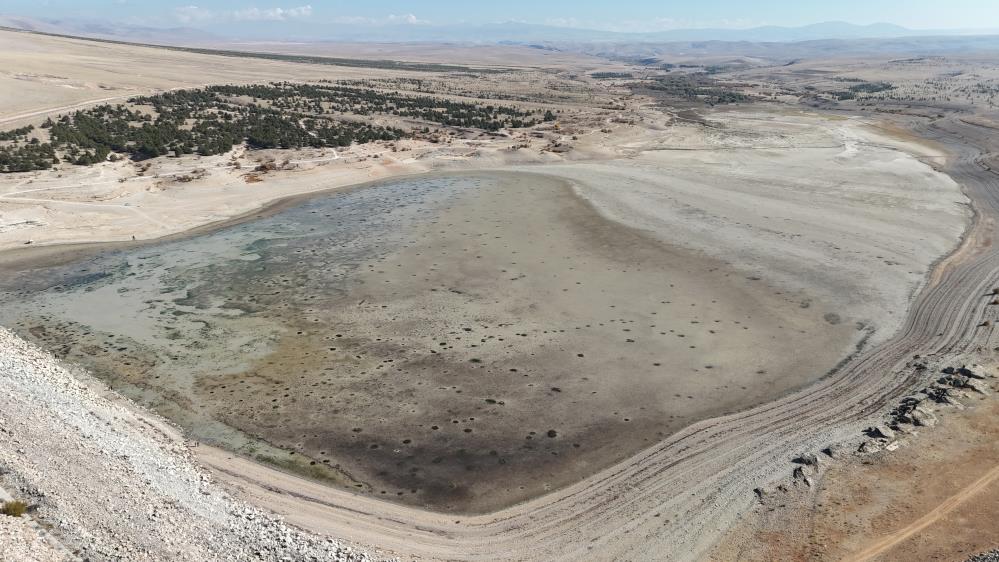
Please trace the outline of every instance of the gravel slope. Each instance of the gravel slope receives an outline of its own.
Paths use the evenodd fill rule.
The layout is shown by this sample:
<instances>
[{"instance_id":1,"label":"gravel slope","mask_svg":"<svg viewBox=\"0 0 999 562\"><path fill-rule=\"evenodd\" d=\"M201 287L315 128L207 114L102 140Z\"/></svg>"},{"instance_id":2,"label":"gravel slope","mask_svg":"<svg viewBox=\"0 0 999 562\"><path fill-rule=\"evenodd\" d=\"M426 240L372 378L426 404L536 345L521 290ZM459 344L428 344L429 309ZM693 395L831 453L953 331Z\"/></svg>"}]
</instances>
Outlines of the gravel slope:
<instances>
[{"instance_id":1,"label":"gravel slope","mask_svg":"<svg viewBox=\"0 0 999 562\"><path fill-rule=\"evenodd\" d=\"M161 421L140 414L97 393L47 354L0 328L0 486L15 497L38 506L32 517L47 527L71 551L88 560L312 560L365 561L372 558L334 540L297 532L276 518L235 499L192 461L178 434ZM1 517L0 548L7 553L22 553L17 559L65 559L66 553L33 549L32 542L41 540L33 527Z\"/></svg>"},{"instance_id":2,"label":"gravel slope","mask_svg":"<svg viewBox=\"0 0 999 562\"><path fill-rule=\"evenodd\" d=\"M37 562L61 562L75 559L69 553L51 541L46 539L31 520L25 517L17 518L0 516L0 547L3 553L4 560L31 560Z\"/></svg>"}]
</instances>

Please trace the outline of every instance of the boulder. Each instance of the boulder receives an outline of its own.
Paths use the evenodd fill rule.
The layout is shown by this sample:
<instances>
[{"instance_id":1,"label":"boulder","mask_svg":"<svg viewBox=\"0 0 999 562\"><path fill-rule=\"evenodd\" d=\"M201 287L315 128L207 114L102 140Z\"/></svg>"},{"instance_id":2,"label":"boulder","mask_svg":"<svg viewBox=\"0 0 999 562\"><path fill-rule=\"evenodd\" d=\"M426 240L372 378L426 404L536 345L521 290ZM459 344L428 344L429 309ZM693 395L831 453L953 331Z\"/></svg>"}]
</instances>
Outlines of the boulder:
<instances>
[{"instance_id":1,"label":"boulder","mask_svg":"<svg viewBox=\"0 0 999 562\"><path fill-rule=\"evenodd\" d=\"M895 432L884 424L879 424L879 425L871 427L866 430L867 435L872 438L893 439L895 436Z\"/></svg>"},{"instance_id":2,"label":"boulder","mask_svg":"<svg viewBox=\"0 0 999 562\"><path fill-rule=\"evenodd\" d=\"M805 453L798 456L792 461L798 464L810 466L817 466L819 461L817 456L812 453Z\"/></svg>"},{"instance_id":3,"label":"boulder","mask_svg":"<svg viewBox=\"0 0 999 562\"><path fill-rule=\"evenodd\" d=\"M941 385L957 388L961 388L965 386L969 378L965 376L957 374L942 376L936 382Z\"/></svg>"},{"instance_id":4,"label":"boulder","mask_svg":"<svg viewBox=\"0 0 999 562\"><path fill-rule=\"evenodd\" d=\"M922 427L932 427L936 425L937 420L934 414L926 409L918 407L911 413L914 425Z\"/></svg>"},{"instance_id":5,"label":"boulder","mask_svg":"<svg viewBox=\"0 0 999 562\"><path fill-rule=\"evenodd\" d=\"M857 451L864 454L869 454L874 453L879 451L881 447L876 441L866 441L860 445Z\"/></svg>"},{"instance_id":6,"label":"boulder","mask_svg":"<svg viewBox=\"0 0 999 562\"><path fill-rule=\"evenodd\" d=\"M917 396L909 396L902 398L899 405L891 411L891 417L895 423L909 424L913 423L911 412L922 402L926 399L926 395L919 395Z\"/></svg>"},{"instance_id":7,"label":"boulder","mask_svg":"<svg viewBox=\"0 0 999 562\"><path fill-rule=\"evenodd\" d=\"M971 378L976 379L986 379L985 369L980 365L974 364L976 365L967 366L963 367L958 370L958 374Z\"/></svg>"},{"instance_id":8,"label":"boulder","mask_svg":"<svg viewBox=\"0 0 999 562\"><path fill-rule=\"evenodd\" d=\"M956 397L949 393L942 395L941 402L948 405L953 406L959 409L963 409L964 407L963 403L959 401Z\"/></svg>"},{"instance_id":9,"label":"boulder","mask_svg":"<svg viewBox=\"0 0 999 562\"><path fill-rule=\"evenodd\" d=\"M969 379L965 385L965 387L984 395L988 395L991 393L991 389L989 387L985 382L975 379Z\"/></svg>"}]
</instances>

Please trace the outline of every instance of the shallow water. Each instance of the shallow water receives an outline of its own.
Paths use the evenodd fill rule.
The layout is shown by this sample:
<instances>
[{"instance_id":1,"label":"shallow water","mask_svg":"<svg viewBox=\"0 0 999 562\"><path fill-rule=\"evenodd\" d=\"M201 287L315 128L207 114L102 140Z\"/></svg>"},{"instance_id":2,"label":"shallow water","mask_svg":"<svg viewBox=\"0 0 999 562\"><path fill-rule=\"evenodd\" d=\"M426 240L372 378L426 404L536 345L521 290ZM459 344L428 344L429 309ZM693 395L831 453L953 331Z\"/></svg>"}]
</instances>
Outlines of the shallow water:
<instances>
[{"instance_id":1,"label":"shallow water","mask_svg":"<svg viewBox=\"0 0 999 562\"><path fill-rule=\"evenodd\" d=\"M273 344L305 314L325 306L346 293L351 271L404 245L407 231L434 208L461 191L479 188L484 180L476 178L433 178L401 181L317 197L267 217L221 229L210 234L133 249L106 252L86 260L35 273L28 287L0 286L0 323L15 328L60 354L81 361L121 391L181 421L192 437L258 450L269 447L194 410L197 380L242 372L274 351Z\"/></svg>"}]
</instances>

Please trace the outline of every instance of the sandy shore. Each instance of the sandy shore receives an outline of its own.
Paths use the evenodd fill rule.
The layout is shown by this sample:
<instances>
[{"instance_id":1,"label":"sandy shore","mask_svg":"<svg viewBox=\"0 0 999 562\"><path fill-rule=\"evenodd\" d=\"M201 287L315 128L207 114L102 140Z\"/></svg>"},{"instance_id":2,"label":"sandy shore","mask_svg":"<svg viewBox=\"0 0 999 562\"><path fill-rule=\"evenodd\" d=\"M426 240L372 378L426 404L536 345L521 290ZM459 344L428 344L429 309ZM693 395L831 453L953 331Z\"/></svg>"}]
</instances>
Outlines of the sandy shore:
<instances>
[{"instance_id":1,"label":"sandy shore","mask_svg":"<svg viewBox=\"0 0 999 562\"><path fill-rule=\"evenodd\" d=\"M487 515L445 521L440 516L314 485L226 457L206 454L205 461L223 471L224 478L245 487L247 494L315 531L432 557L490 558L498 536L555 549L577 540L603 552L655 558L665 552L692 552L678 534L695 523L678 525L681 508L647 487L661 485L644 477L656 464L683 457L689 435L703 435L703 420L774 399L823 376L872 330L878 338L895 330L890 311L900 315L932 264L959 236L967 216L954 183L897 147L898 138L867 137L854 146L854 154L841 134L873 134L851 122L782 116L773 137L741 139L737 135L718 140L735 144L724 151L724 163L693 150L648 150L650 141L662 146L662 135L633 138L632 158L621 160L533 167L522 170L570 180L573 192L560 183L515 182L479 198L458 198L436 211L435 221L413 231L409 245L361 267L362 273L341 302L354 305L325 320L349 327L353 349L362 349L375 363L398 354L398 349L428 349L452 331L511 323L512 332L525 333L522 323L529 319L531 337L514 349L480 347L452 350L446 366L434 374L460 366L450 382L436 381L430 388L446 391L412 395L401 388L402 404L422 403L418 413L454 407L456 395L468 400L469 412L454 411L445 422L458 421L453 440L474 442L486 454L511 433L521 440L532 431L544 445L535 451L564 453L555 463L525 454L505 481L501 472L485 472L499 485L471 495L452 496L448 505L477 512L545 495ZM673 506L654 545L624 542L619 537L624 519L593 520L579 528L579 509L597 507L647 515L642 525L652 525L665 506ZM361 409L342 418L352 428L360 420L368 432L362 444L401 441L400 428L431 423L404 415L371 426L371 415ZM495 377L484 387L474 366L509 372L510 364L533 354L524 373L539 376L512 392L511 381L503 383ZM570 533L565 526L514 533L513 528L546 512L579 529ZM644 342L655 337L691 338L663 359L659 347ZM802 171L830 165L847 180L832 184ZM611 499L631 485L649 496L638 505ZM713 140L679 128L673 141L688 147ZM788 175L766 177L765 161L783 157ZM717 338L703 322L724 322L739 335ZM500 409L486 398L511 409L489 423L481 408ZM284 440L264 416L253 430ZM656 307L683 303L698 310L684 315ZM290 357L301 357L301 338L288 339ZM574 328L604 323L592 336L575 334ZM381 356L375 338L391 340L391 355ZM744 503L745 481L725 502ZM257 486L282 488L306 503L266 491ZM289 186L314 177L287 172ZM710 543L711 532L699 529L698 548ZM667 364L671 379L665 386L656 373ZM710 373L711 383L676 373ZM671 481L668 489L693 485L686 477ZM306 452L328 446L322 439L306 445ZM640 350L622 357L621 346L638 345ZM393 479L371 489L394 491ZM881 176L869 178L859 170L877 168ZM475 477L438 472L444 480ZM357 506L376 519L356 518ZM608 426L618 438L600 440ZM535 417L528 428L518 425L527 415ZM622 461L584 480L609 462ZM793 337L781 331L799 323ZM812 149L788 150L811 141ZM777 458L764 459L764 466L775 467ZM352 505L349 518L337 506ZM429 288L459 289L426 294ZM352 467L364 474L364 459ZM451 406L433 406L446 397ZM840 267L854 275L834 275Z\"/></svg>"}]
</instances>

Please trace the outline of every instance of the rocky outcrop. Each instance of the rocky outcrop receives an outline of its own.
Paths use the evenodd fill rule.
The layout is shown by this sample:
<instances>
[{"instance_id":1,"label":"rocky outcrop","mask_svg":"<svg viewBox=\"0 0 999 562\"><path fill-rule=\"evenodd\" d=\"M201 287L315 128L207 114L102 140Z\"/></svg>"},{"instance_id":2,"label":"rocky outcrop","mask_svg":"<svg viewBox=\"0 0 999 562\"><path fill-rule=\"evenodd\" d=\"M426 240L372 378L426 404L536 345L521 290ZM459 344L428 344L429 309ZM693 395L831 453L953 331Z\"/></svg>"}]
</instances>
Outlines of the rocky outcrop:
<instances>
[{"instance_id":1,"label":"rocky outcrop","mask_svg":"<svg viewBox=\"0 0 999 562\"><path fill-rule=\"evenodd\" d=\"M899 405L890 412L887 424L896 427L900 424L910 424L922 427L932 427L938 420L930 407L935 404L963 407L961 400L970 397L972 393L988 396L993 390L988 380L996 377L993 372L980 365L975 364L968 366L943 368L940 377L917 393L902 399Z\"/></svg>"},{"instance_id":2,"label":"rocky outcrop","mask_svg":"<svg viewBox=\"0 0 999 562\"><path fill-rule=\"evenodd\" d=\"M870 439L861 443L857 450L860 454L869 454L898 448L899 442L895 440L898 432L910 433L919 428L934 427L938 422L938 417L934 410L942 406L965 407L961 400L970 398L974 394L985 396L990 395L994 389L988 381L996 376L993 371L977 364L958 367L948 366L940 371L941 375L936 380L912 395L906 396L886 416L885 423L870 427L864 433ZM926 363L917 363L916 371L927 371Z\"/></svg>"}]
</instances>

